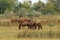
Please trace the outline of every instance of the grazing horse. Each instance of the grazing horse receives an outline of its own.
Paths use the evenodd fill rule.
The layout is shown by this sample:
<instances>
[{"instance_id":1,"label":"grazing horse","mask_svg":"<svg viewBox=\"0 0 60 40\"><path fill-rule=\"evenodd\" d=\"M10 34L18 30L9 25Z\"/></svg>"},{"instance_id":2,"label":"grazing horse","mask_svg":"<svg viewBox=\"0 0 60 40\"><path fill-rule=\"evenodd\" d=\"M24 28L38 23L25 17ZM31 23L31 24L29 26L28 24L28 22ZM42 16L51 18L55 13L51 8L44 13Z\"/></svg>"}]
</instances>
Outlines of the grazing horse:
<instances>
[{"instance_id":1,"label":"grazing horse","mask_svg":"<svg viewBox=\"0 0 60 40\"><path fill-rule=\"evenodd\" d=\"M36 29L38 27L39 30L41 28L42 29L41 23L40 22L36 22L36 21L23 17L18 19L14 18L16 19L11 19L11 22L14 23L18 22L19 26L19 29L21 29L21 27L26 26L28 26L28 29Z\"/></svg>"},{"instance_id":2,"label":"grazing horse","mask_svg":"<svg viewBox=\"0 0 60 40\"><path fill-rule=\"evenodd\" d=\"M22 22L24 23L19 23L19 29L21 29L21 27L28 26L28 30L29 29L35 28L36 30L36 25L34 23L30 22Z\"/></svg>"},{"instance_id":3,"label":"grazing horse","mask_svg":"<svg viewBox=\"0 0 60 40\"><path fill-rule=\"evenodd\" d=\"M38 27L39 30L41 28L42 29L41 23L39 22L38 24L36 21L30 20L22 23L19 23L19 29L21 29L21 27L26 26L28 26L28 29L36 29Z\"/></svg>"},{"instance_id":4,"label":"grazing horse","mask_svg":"<svg viewBox=\"0 0 60 40\"><path fill-rule=\"evenodd\" d=\"M21 27L28 26L28 30L30 27L30 23L28 22L22 22L24 23L19 23L19 29L21 29Z\"/></svg>"},{"instance_id":5,"label":"grazing horse","mask_svg":"<svg viewBox=\"0 0 60 40\"><path fill-rule=\"evenodd\" d=\"M27 18L23 17L21 18L19 18L18 21L19 25L19 29L21 29L21 26L29 26L29 23L31 20Z\"/></svg>"}]
</instances>

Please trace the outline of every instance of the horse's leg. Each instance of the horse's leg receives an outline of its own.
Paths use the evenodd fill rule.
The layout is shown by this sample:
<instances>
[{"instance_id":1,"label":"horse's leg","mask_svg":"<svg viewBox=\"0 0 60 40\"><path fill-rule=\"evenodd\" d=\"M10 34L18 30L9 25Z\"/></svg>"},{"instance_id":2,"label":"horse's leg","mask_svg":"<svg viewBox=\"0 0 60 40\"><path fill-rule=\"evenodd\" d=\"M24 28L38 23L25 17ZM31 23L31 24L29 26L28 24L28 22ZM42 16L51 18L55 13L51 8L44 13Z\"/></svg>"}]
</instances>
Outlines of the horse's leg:
<instances>
[{"instance_id":1,"label":"horse's leg","mask_svg":"<svg viewBox=\"0 0 60 40\"><path fill-rule=\"evenodd\" d=\"M37 28L35 24L35 30Z\"/></svg>"},{"instance_id":2,"label":"horse's leg","mask_svg":"<svg viewBox=\"0 0 60 40\"><path fill-rule=\"evenodd\" d=\"M40 25L38 25L38 29L39 31L41 27L42 30L42 26Z\"/></svg>"},{"instance_id":3,"label":"horse's leg","mask_svg":"<svg viewBox=\"0 0 60 40\"><path fill-rule=\"evenodd\" d=\"M35 23L32 27L34 28L32 29L36 29L37 28Z\"/></svg>"},{"instance_id":4,"label":"horse's leg","mask_svg":"<svg viewBox=\"0 0 60 40\"><path fill-rule=\"evenodd\" d=\"M21 28L21 24L19 24L19 31Z\"/></svg>"}]
</instances>

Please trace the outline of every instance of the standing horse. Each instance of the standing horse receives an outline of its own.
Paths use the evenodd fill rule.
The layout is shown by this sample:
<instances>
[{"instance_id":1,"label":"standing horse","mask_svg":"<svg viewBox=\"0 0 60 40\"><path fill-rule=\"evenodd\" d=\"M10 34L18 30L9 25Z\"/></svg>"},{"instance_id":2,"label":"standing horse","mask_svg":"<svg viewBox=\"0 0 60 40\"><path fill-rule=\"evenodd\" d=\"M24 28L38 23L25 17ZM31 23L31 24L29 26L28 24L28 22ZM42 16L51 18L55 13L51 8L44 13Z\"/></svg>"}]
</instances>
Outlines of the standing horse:
<instances>
[{"instance_id":1,"label":"standing horse","mask_svg":"<svg viewBox=\"0 0 60 40\"><path fill-rule=\"evenodd\" d=\"M26 26L28 26L28 29L36 29L38 27L39 30L41 28L42 29L41 23L40 22L38 23L35 21L30 20L22 23L19 23L19 29L21 29L21 27Z\"/></svg>"},{"instance_id":2,"label":"standing horse","mask_svg":"<svg viewBox=\"0 0 60 40\"><path fill-rule=\"evenodd\" d=\"M28 26L28 29L30 29L31 25L29 22L22 22L24 23L19 23L19 29L21 29L21 27Z\"/></svg>"},{"instance_id":3,"label":"standing horse","mask_svg":"<svg viewBox=\"0 0 60 40\"><path fill-rule=\"evenodd\" d=\"M11 22L16 23L14 22L18 22L19 26L19 29L21 29L21 27L26 26L28 26L28 29L36 29L38 27L39 30L41 28L42 29L41 23L39 22L37 22L33 20L23 17L22 18L16 19L11 19Z\"/></svg>"},{"instance_id":4,"label":"standing horse","mask_svg":"<svg viewBox=\"0 0 60 40\"><path fill-rule=\"evenodd\" d=\"M25 26L29 26L29 23L31 20L27 18L23 17L21 18L19 18L18 21L19 25L19 29L21 29L21 25L22 27Z\"/></svg>"}]
</instances>

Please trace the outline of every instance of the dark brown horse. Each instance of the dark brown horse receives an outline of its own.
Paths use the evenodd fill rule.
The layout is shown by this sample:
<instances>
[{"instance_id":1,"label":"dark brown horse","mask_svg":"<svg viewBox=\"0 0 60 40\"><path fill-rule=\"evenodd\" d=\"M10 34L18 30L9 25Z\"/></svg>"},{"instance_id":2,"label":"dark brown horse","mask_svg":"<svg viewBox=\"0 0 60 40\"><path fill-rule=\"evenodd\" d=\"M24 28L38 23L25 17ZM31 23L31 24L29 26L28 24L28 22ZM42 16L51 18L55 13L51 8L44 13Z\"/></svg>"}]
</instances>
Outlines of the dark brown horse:
<instances>
[{"instance_id":1,"label":"dark brown horse","mask_svg":"<svg viewBox=\"0 0 60 40\"><path fill-rule=\"evenodd\" d=\"M28 26L29 29L30 25L30 21L32 20L25 17L21 17L23 18L19 18L17 21L19 25L19 29L21 29L21 25L23 27L24 26Z\"/></svg>"},{"instance_id":2,"label":"dark brown horse","mask_svg":"<svg viewBox=\"0 0 60 40\"><path fill-rule=\"evenodd\" d=\"M42 29L41 23L39 22L34 21L30 19L23 17L18 19L17 18L13 19L11 19L12 24L13 23L18 22L19 26L19 29L21 29L21 27L26 26L28 26L28 29L36 29L38 27L39 30L41 28Z\"/></svg>"},{"instance_id":3,"label":"dark brown horse","mask_svg":"<svg viewBox=\"0 0 60 40\"><path fill-rule=\"evenodd\" d=\"M36 25L33 23L29 22L25 22L23 23L19 23L19 29L21 29L21 27L28 26L28 29L34 29L35 28L36 30Z\"/></svg>"},{"instance_id":4,"label":"dark brown horse","mask_svg":"<svg viewBox=\"0 0 60 40\"><path fill-rule=\"evenodd\" d=\"M42 29L41 23L40 22L38 23L35 21L30 20L22 23L19 23L19 29L21 29L21 27L26 26L28 26L28 29L36 29L38 27L39 30L41 28Z\"/></svg>"}]
</instances>

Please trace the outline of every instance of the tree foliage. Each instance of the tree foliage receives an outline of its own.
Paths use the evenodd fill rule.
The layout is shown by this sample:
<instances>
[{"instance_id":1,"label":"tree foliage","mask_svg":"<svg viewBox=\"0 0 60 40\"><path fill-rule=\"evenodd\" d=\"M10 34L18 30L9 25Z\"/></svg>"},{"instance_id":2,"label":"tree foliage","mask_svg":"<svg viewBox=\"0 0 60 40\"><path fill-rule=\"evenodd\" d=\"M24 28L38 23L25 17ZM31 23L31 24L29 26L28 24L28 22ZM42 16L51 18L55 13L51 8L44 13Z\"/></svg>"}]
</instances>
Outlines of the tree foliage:
<instances>
[{"instance_id":1,"label":"tree foliage","mask_svg":"<svg viewBox=\"0 0 60 40\"><path fill-rule=\"evenodd\" d=\"M50 14L51 15L60 14L60 0L48 0L48 1L45 5L43 2L39 1L33 4L32 5L32 1L24 1L22 4L20 1L20 3L16 0L0 0L0 14L6 13L5 12L6 10L10 11L11 13L11 11L15 13L14 14L20 17L26 17L24 16L31 17L35 17L36 15L36 17L42 14L45 15ZM7 12L7 14L8 14L8 13Z\"/></svg>"},{"instance_id":2,"label":"tree foliage","mask_svg":"<svg viewBox=\"0 0 60 40\"><path fill-rule=\"evenodd\" d=\"M14 7L12 7L15 1L16 0L0 0L0 14L2 14L8 9L10 10Z\"/></svg>"}]
</instances>

